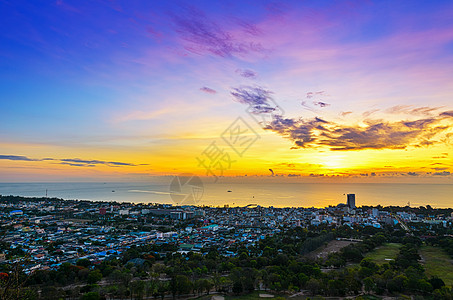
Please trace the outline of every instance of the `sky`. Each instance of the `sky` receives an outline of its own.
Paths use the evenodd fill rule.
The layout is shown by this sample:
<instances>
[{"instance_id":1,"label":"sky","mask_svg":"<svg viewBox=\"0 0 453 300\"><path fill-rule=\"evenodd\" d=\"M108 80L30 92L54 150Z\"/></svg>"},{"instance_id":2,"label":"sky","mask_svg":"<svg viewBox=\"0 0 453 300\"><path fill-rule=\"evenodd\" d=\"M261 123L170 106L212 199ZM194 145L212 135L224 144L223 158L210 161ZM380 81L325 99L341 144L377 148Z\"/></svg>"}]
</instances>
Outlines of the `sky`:
<instances>
[{"instance_id":1,"label":"sky","mask_svg":"<svg viewBox=\"0 0 453 300\"><path fill-rule=\"evenodd\" d=\"M370 180L411 180L415 178L451 183L453 178L453 3L449 1L119 1L112 0L92 1L71 0L41 1L0 1L0 181L102 181L145 180L152 177L192 173L217 179L223 177L334 178L366 178Z\"/></svg>"}]
</instances>

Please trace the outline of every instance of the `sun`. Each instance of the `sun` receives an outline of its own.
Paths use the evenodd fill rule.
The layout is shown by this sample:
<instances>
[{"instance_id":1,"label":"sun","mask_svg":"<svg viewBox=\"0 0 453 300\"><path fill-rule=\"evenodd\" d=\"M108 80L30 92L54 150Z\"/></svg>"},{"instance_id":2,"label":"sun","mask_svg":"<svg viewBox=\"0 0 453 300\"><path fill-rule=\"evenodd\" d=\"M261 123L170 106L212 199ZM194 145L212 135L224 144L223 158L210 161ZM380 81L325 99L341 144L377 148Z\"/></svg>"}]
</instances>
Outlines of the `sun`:
<instances>
[{"instance_id":1,"label":"sun","mask_svg":"<svg viewBox=\"0 0 453 300\"><path fill-rule=\"evenodd\" d=\"M336 155L329 154L325 154L320 157L320 159L319 163L326 169L342 169L347 168L347 161L345 157L345 155L341 155L335 154Z\"/></svg>"}]
</instances>

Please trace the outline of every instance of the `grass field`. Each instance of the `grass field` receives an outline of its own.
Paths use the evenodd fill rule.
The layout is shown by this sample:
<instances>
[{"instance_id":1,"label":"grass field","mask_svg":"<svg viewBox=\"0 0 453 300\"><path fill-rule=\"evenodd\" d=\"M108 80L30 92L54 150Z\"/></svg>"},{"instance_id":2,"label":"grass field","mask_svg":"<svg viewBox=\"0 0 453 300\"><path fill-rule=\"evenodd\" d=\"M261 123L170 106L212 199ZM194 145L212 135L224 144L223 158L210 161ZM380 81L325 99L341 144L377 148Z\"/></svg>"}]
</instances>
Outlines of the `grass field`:
<instances>
[{"instance_id":1,"label":"grass field","mask_svg":"<svg viewBox=\"0 0 453 300\"><path fill-rule=\"evenodd\" d=\"M226 300L238 299L239 300L249 300L262 299L260 300L267 299L276 299L274 298L263 298L259 297L259 294L270 294L267 292L260 292L256 291L252 293L247 295L237 296L226 296L225 299ZM274 297L279 297L277 296L276 296Z\"/></svg>"},{"instance_id":2,"label":"grass field","mask_svg":"<svg viewBox=\"0 0 453 300\"><path fill-rule=\"evenodd\" d=\"M433 276L437 276L443 280L447 286L453 286L453 261L441 248L429 246L423 246L420 250L420 254L423 260L423 264L425 268L425 272L428 277Z\"/></svg>"},{"instance_id":3,"label":"grass field","mask_svg":"<svg viewBox=\"0 0 453 300\"><path fill-rule=\"evenodd\" d=\"M267 298L260 298L259 296L260 292L256 291L255 291L251 293L246 295L234 296L228 296L216 294L206 295L196 298L198 300L205 300L220 299L224 298L224 300L231 300L235 299L242 300L251 300L260 299L262 300ZM272 299L274 298L270 298L268 299Z\"/></svg>"},{"instance_id":4,"label":"grass field","mask_svg":"<svg viewBox=\"0 0 453 300\"><path fill-rule=\"evenodd\" d=\"M389 259L395 259L398 253L399 253L399 249L402 245L398 243L387 243L382 246L381 246L370 252L366 255L366 258L369 258L376 263L380 265L381 265L385 263L389 263Z\"/></svg>"},{"instance_id":5,"label":"grass field","mask_svg":"<svg viewBox=\"0 0 453 300\"><path fill-rule=\"evenodd\" d=\"M324 245L311 252L307 254L306 253L306 257L311 258L309 259L325 258L331 253L337 252L342 248L354 243L356 242L347 241L331 240L325 247Z\"/></svg>"},{"instance_id":6,"label":"grass field","mask_svg":"<svg viewBox=\"0 0 453 300\"><path fill-rule=\"evenodd\" d=\"M311 299L312 300L318 300L323 299L336 300L345 299L342 297L329 297L325 298L320 296L306 296L298 295L294 297L287 295L275 295L274 293L270 293L263 291L255 291L250 294L238 296L221 296L217 294L207 295L193 299L200 300L209 300L218 299L217 296L224 297L224 300L253 300L280 299L303 300ZM380 297L369 295L363 295L358 299L365 300L377 300L381 299ZM259 296L259 294L274 294L275 298L264 298Z\"/></svg>"}]
</instances>

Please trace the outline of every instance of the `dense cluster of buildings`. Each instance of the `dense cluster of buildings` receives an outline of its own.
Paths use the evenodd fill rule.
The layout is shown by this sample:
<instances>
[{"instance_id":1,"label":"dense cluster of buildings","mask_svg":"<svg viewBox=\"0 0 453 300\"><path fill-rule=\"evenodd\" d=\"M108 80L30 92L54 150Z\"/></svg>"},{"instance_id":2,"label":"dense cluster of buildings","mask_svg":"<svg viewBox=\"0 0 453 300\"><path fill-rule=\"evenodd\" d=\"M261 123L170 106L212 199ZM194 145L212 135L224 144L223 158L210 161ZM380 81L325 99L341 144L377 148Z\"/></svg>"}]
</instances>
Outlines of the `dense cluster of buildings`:
<instances>
[{"instance_id":1,"label":"dense cluster of buildings","mask_svg":"<svg viewBox=\"0 0 453 300\"><path fill-rule=\"evenodd\" d=\"M114 257L118 257L133 245L172 244L171 251L187 252L192 251L202 252L206 249L214 247L224 255L234 256L237 243L255 243L269 235L277 234L282 227L306 227L327 224L333 226L347 225L352 227L362 225L380 228L385 224L393 225L399 222L432 222L451 226L452 216L425 217L401 211L394 215L387 211L376 208L356 208L354 194L347 194L347 203L323 208L280 208L251 205L244 207L175 207L171 205L155 204L114 203L79 201L66 201L58 199L32 199L20 198L13 201L0 201L0 223L3 234L0 252L0 261L23 261L26 265L27 270L56 268L65 261L73 263L79 259L85 258L95 263ZM167 255L164 251L158 255Z\"/></svg>"}]
</instances>

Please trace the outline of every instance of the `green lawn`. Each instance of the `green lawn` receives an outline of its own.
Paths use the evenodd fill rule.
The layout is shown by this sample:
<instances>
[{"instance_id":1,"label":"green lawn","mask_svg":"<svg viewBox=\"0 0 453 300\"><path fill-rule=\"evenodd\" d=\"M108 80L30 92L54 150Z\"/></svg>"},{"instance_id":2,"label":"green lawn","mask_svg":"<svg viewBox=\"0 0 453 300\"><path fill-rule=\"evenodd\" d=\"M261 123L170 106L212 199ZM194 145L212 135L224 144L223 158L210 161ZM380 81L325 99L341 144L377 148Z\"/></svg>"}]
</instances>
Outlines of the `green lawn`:
<instances>
[{"instance_id":1,"label":"green lawn","mask_svg":"<svg viewBox=\"0 0 453 300\"><path fill-rule=\"evenodd\" d=\"M240 300L249 300L262 299L266 299L264 298L260 298L259 296L259 292L256 291L252 293L247 295L237 296L227 296L226 295L225 300L239 299ZM273 298L269 298L267 299L271 299ZM264 293L263 291L262 293Z\"/></svg>"},{"instance_id":2,"label":"green lawn","mask_svg":"<svg viewBox=\"0 0 453 300\"><path fill-rule=\"evenodd\" d=\"M437 276L443 280L447 286L453 286L453 263L451 258L441 248L430 246L422 246L420 250L420 254L424 260L425 273L428 277L433 276Z\"/></svg>"},{"instance_id":3,"label":"green lawn","mask_svg":"<svg viewBox=\"0 0 453 300\"><path fill-rule=\"evenodd\" d=\"M326 299L320 296L300 296L290 297L287 295L277 295L271 292L259 291L255 291L250 294L238 296L224 296L225 300L262 300L267 300L265 299L274 300L279 298L277 297L282 297L286 299L297 300L305 300L309 298L313 300ZM363 295L359 300L378 300L382 298L370 295ZM210 295L206 295L195 299L199 300L211 300L211 297L219 294L214 294ZM259 297L259 294L272 294L276 296L273 298L263 298ZM341 297L329 297L327 298L332 300L336 299L344 299Z\"/></svg>"},{"instance_id":4,"label":"green lawn","mask_svg":"<svg viewBox=\"0 0 453 300\"><path fill-rule=\"evenodd\" d=\"M258 299L263 300L269 299L270 300L279 297L279 295L275 295L275 294L271 292L261 291L255 291L247 295L237 296L225 296L225 300L231 300L235 299L242 300L254 300ZM276 296L273 298L263 298L259 297L259 294L271 294Z\"/></svg>"},{"instance_id":5,"label":"green lawn","mask_svg":"<svg viewBox=\"0 0 453 300\"><path fill-rule=\"evenodd\" d=\"M398 253L399 253L399 249L402 245L399 243L387 243L382 246L381 246L370 252L366 255L366 258L369 258L376 263L380 265L381 265L385 263L389 263L389 259L395 259Z\"/></svg>"}]
</instances>

